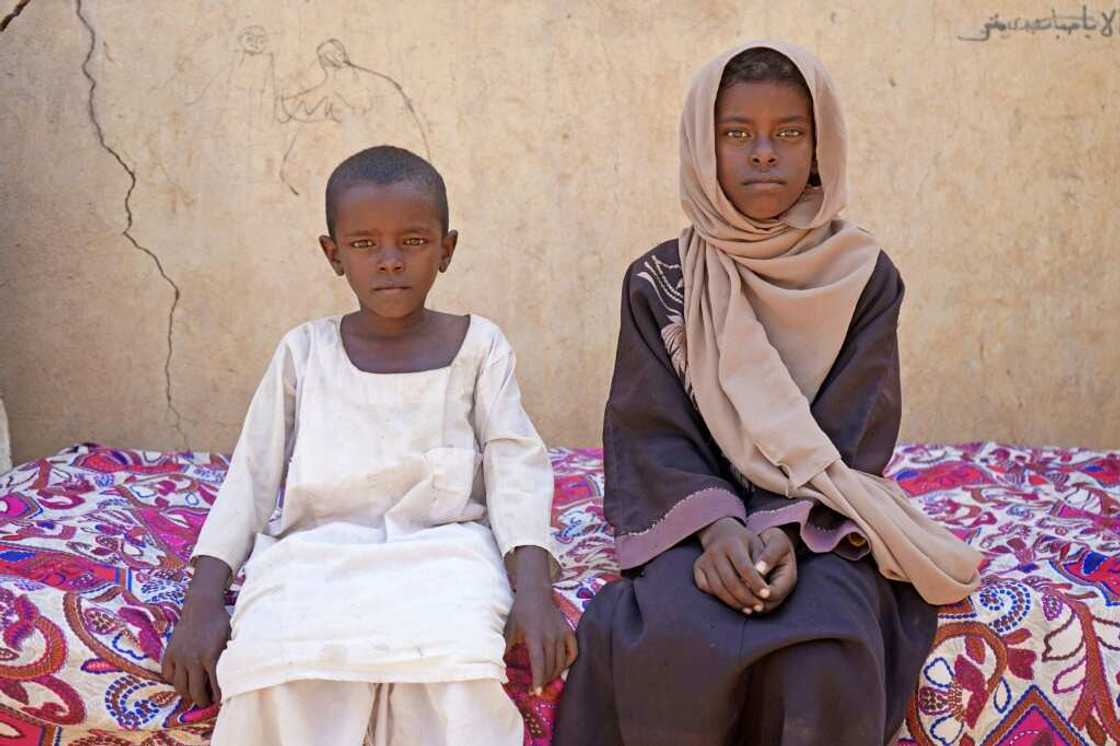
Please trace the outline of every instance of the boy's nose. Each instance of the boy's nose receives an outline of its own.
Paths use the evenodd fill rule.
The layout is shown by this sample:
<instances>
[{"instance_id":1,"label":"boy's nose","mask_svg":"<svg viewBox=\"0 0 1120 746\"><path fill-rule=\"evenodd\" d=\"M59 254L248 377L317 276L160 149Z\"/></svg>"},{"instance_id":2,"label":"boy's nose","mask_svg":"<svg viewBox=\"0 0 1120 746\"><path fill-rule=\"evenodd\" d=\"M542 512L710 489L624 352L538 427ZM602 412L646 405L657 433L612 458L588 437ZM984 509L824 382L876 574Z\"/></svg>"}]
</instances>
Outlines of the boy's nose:
<instances>
[{"instance_id":1,"label":"boy's nose","mask_svg":"<svg viewBox=\"0 0 1120 746\"><path fill-rule=\"evenodd\" d=\"M391 247L386 247L380 254L378 261L378 270L385 272L398 272L404 269L403 257L400 251Z\"/></svg>"}]
</instances>

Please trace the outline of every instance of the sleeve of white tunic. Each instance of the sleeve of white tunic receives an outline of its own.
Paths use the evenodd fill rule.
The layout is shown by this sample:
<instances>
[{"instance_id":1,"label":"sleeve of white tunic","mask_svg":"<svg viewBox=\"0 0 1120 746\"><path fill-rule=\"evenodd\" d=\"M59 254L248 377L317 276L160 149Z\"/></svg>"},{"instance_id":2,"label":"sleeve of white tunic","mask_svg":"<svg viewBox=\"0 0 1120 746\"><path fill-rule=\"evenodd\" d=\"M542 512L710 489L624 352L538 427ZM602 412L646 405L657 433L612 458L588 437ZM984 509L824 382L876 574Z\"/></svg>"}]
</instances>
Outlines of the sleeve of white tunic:
<instances>
[{"instance_id":1,"label":"sleeve of white tunic","mask_svg":"<svg viewBox=\"0 0 1120 746\"><path fill-rule=\"evenodd\" d=\"M215 557L226 563L235 575L248 556L257 534L264 530L275 507L294 439L294 423L298 369L305 356L300 351L307 345L301 328L297 327L281 341L252 400L224 482L208 515L191 558L192 562L199 556Z\"/></svg>"},{"instance_id":2,"label":"sleeve of white tunic","mask_svg":"<svg viewBox=\"0 0 1120 746\"><path fill-rule=\"evenodd\" d=\"M515 375L516 360L512 348L499 332L478 375L475 396L475 428L481 449L490 525L503 558L518 546L538 546L549 552L554 572L558 567L550 533L552 499L554 486L551 463L545 446L524 409Z\"/></svg>"}]
</instances>

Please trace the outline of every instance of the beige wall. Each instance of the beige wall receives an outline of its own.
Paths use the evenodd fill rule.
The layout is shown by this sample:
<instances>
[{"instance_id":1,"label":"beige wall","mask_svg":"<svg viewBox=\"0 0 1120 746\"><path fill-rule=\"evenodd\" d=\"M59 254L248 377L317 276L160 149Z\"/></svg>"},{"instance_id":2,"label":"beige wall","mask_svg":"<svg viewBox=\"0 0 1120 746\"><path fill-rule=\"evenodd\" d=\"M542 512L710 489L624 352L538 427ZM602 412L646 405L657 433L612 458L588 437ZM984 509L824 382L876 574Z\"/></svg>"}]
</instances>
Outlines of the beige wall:
<instances>
[{"instance_id":1,"label":"beige wall","mask_svg":"<svg viewBox=\"0 0 1120 746\"><path fill-rule=\"evenodd\" d=\"M72 1L34 0L0 37L3 103L0 121L0 377L18 461L88 438L129 447L231 449L248 398L279 335L300 320L348 309L353 301L317 253L323 180L336 161L364 144L387 141L428 149L450 185L453 222L463 234L453 271L436 286L437 306L486 314L504 327L519 352L527 404L547 439L558 444L595 444L613 356L619 281L627 262L681 227L676 195L676 117L688 75L709 56L745 37L785 38L815 48L830 67L844 97L851 136L851 216L875 232L903 270L910 288L902 329L908 439L981 439L1120 447L1120 292L1118 170L1120 163L1120 17L1108 29L1094 4L1095 31L995 31L987 42L968 42L999 5L1002 18L1050 16L1050 4L969 2L632 2L391 2L303 0L192 3L85 0L82 22ZM336 38L352 64L327 81L315 50Z\"/></svg>"}]
</instances>

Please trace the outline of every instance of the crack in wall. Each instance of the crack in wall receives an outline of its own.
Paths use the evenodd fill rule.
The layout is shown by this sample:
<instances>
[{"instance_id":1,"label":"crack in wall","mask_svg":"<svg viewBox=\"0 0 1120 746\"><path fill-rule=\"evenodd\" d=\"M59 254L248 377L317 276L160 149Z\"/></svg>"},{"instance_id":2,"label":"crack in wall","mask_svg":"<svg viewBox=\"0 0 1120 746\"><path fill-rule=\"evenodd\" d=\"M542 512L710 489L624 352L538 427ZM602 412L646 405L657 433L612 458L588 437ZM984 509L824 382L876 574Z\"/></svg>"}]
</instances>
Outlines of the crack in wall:
<instances>
[{"instance_id":1,"label":"crack in wall","mask_svg":"<svg viewBox=\"0 0 1120 746\"><path fill-rule=\"evenodd\" d=\"M137 184L135 170L127 164L118 151L108 144L96 112L95 101L96 80L90 71L89 66L98 42L95 30L83 13L83 0L75 0L76 13L80 22L90 34L90 47L81 66L83 74L89 82L88 114L101 147L112 156L129 177L130 183L124 199L124 208L126 216L126 225L121 234L133 247L151 259L160 275L173 291L173 300L168 314L167 333L167 353L164 365L165 393L166 406L173 418L173 426L179 437L184 448L189 449L189 442L182 428L182 415L174 405L172 396L171 367L174 349L173 340L174 317L181 295L180 288L167 274L159 257L150 249L140 244L131 232L134 222L131 206L131 198Z\"/></svg>"},{"instance_id":2,"label":"crack in wall","mask_svg":"<svg viewBox=\"0 0 1120 746\"><path fill-rule=\"evenodd\" d=\"M20 15L30 2L30 0L19 0L15 8L0 21L0 32L5 31L11 22Z\"/></svg>"}]
</instances>

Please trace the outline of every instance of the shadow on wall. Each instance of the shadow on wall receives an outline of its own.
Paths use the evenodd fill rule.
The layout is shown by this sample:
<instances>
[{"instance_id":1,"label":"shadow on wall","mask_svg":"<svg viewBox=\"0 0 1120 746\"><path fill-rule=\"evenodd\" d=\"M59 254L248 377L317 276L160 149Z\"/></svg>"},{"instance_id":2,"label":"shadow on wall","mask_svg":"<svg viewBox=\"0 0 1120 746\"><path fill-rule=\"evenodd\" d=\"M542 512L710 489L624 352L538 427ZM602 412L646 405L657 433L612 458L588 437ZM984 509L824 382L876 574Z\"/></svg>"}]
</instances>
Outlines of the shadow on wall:
<instances>
[{"instance_id":1,"label":"shadow on wall","mask_svg":"<svg viewBox=\"0 0 1120 746\"><path fill-rule=\"evenodd\" d=\"M0 474L4 473L12 468L10 444L10 438L6 413L3 402L2 394L0 397Z\"/></svg>"}]
</instances>

